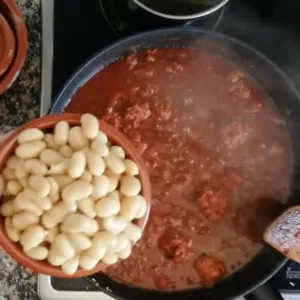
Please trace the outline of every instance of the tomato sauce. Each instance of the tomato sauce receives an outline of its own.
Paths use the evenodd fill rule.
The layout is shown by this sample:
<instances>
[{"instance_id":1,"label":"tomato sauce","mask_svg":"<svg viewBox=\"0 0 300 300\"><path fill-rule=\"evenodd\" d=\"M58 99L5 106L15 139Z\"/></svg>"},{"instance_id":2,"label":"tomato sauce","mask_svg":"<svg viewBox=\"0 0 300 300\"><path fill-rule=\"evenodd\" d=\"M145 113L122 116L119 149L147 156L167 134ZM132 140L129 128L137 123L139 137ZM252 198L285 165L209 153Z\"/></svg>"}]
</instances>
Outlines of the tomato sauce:
<instances>
[{"instance_id":1,"label":"tomato sauce","mask_svg":"<svg viewBox=\"0 0 300 300\"><path fill-rule=\"evenodd\" d=\"M149 222L142 238L134 248L131 257L109 268L106 274L127 284L147 288L171 290L211 286L250 261L262 248L262 233L266 225L282 211L282 204L289 194L292 169L292 157L288 133L284 123L278 114L268 94L256 81L232 64L218 57L190 49L154 49L137 54L133 54L108 66L85 84L72 99L65 111L84 113L89 112L97 115L113 125L127 135L135 145L145 161L151 178L153 198Z\"/></svg>"}]
</instances>

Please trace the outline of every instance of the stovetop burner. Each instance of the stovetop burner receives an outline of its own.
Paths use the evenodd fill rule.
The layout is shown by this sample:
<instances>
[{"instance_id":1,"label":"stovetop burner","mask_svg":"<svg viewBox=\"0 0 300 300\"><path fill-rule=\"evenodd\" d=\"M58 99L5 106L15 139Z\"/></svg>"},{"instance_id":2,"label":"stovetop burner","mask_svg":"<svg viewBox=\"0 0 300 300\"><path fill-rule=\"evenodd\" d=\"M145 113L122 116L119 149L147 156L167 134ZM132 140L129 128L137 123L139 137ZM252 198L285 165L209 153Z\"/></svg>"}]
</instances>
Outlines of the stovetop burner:
<instances>
[{"instance_id":1,"label":"stovetop burner","mask_svg":"<svg viewBox=\"0 0 300 300\"><path fill-rule=\"evenodd\" d=\"M48 276L39 275L38 286L38 292L41 299L42 300L113 300L114 299L100 291L97 286L99 284L95 281L84 279L75 279L69 280L56 278L52 278ZM278 289L279 289L285 300L300 300L300 265L289 261L270 282ZM234 300L244 300L243 298Z\"/></svg>"},{"instance_id":2,"label":"stovetop burner","mask_svg":"<svg viewBox=\"0 0 300 300\"><path fill-rule=\"evenodd\" d=\"M225 8L205 18L192 21L184 25L209 29L213 29L237 38L255 47L278 64L295 83L300 90L300 62L298 58L300 51L300 25L298 21L298 11L294 6L297 1L291 0L274 0L271 9L270 4L260 0L231 0ZM118 40L120 36L125 36L145 29L138 26L116 7L120 0L91 0L87 1L77 0L55 0L54 19L54 52L52 90L54 97L75 70L90 57L101 49ZM47 276L39 276L39 294L42 300L107 300L111 298L98 290L96 285L86 279L67 280L51 278ZM271 281L284 295L284 299L300 299L300 264L288 263ZM42 0L48 3L53 0ZM126 17L121 17L121 13ZM156 26L152 24L152 28Z\"/></svg>"},{"instance_id":3,"label":"stovetop burner","mask_svg":"<svg viewBox=\"0 0 300 300\"><path fill-rule=\"evenodd\" d=\"M119 0L99 0L100 7L103 15L110 27L118 36L122 37L133 34L140 31L144 31L152 29L157 29L161 28L165 24L157 23L158 24L149 23L148 20L137 19L135 15ZM203 29L211 30L215 30L219 24L224 14L225 7L222 8L208 15L194 20L186 21L182 26L194 26Z\"/></svg>"}]
</instances>

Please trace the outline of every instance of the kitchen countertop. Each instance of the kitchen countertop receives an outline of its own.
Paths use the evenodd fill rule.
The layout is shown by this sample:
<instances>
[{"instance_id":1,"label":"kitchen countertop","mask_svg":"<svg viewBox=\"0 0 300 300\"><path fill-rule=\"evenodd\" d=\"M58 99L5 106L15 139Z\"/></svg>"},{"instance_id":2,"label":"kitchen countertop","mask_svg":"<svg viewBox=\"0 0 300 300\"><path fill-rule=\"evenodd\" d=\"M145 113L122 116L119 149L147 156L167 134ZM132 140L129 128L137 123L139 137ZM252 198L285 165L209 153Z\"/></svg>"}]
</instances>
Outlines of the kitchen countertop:
<instances>
[{"instance_id":1,"label":"kitchen countertop","mask_svg":"<svg viewBox=\"0 0 300 300\"><path fill-rule=\"evenodd\" d=\"M5 94L0 96L0 114L1 118L0 125L0 134L8 131L38 116L39 112L40 76L40 44L41 36L40 13L40 0L16 0L20 7L27 24L29 44L29 49L26 62L19 76L11 88ZM17 263L6 255L0 248L0 300L34 300L38 299L36 285L36 276L17 265Z\"/></svg>"}]
</instances>

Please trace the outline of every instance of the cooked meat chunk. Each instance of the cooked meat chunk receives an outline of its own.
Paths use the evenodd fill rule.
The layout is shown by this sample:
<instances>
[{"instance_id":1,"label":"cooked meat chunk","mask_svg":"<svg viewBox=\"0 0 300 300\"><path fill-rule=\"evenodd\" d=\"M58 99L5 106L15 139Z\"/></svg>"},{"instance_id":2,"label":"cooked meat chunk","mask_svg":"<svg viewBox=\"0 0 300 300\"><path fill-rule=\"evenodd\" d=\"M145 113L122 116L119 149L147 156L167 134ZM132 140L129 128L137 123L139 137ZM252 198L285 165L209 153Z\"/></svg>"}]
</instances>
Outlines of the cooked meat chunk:
<instances>
[{"instance_id":1,"label":"cooked meat chunk","mask_svg":"<svg viewBox=\"0 0 300 300\"><path fill-rule=\"evenodd\" d=\"M206 286L210 286L214 284L223 278L226 274L226 268L223 262L208 255L204 254L201 255L201 256L196 259L194 266L200 277L202 285Z\"/></svg>"},{"instance_id":2,"label":"cooked meat chunk","mask_svg":"<svg viewBox=\"0 0 300 300\"><path fill-rule=\"evenodd\" d=\"M221 191L215 192L211 190L204 192L200 198L197 201L198 206L200 210L207 219L211 221L215 221L219 220L223 213L226 207L227 201L227 200Z\"/></svg>"},{"instance_id":3,"label":"cooked meat chunk","mask_svg":"<svg viewBox=\"0 0 300 300\"><path fill-rule=\"evenodd\" d=\"M192 244L192 240L182 235L179 231L173 230L168 230L163 234L162 234L159 240L158 245L161 250L166 257L167 258L178 264L182 264L186 262L191 258L192 254L191 248Z\"/></svg>"}]
</instances>

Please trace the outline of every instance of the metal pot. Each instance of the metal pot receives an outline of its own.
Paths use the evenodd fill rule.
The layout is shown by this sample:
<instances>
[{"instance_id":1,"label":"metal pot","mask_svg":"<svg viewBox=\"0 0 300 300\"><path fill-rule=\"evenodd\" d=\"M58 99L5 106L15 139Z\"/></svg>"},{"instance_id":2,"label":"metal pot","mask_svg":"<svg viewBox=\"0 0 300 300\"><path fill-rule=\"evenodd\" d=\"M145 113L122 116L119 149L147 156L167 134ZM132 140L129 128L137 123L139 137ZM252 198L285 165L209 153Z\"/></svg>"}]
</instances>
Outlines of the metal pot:
<instances>
[{"instance_id":1,"label":"metal pot","mask_svg":"<svg viewBox=\"0 0 300 300\"><path fill-rule=\"evenodd\" d=\"M300 179L299 175L300 157L300 141L299 137L300 127L300 97L293 85L286 76L273 62L250 46L232 38L216 32L200 30L193 28L173 28L138 34L122 40L98 53L82 66L67 83L56 99L50 113L58 113L63 111L77 91L98 72L102 70L108 65L134 51L142 51L148 48L185 48L189 47L217 55L237 65L258 81L269 94L286 122L292 144L294 156L294 175L292 179L293 189L288 200L288 206L300 204ZM247 300L269 300L282 299L279 293L264 283L269 279L283 266L287 259L270 247L265 246L263 250L246 265L213 287L206 289L202 288L170 292L163 292L155 290L147 290L124 285L109 278L104 274L100 273L92 277L97 284L98 288L117 299L128 300L155 300L159 299L172 300L180 300L184 299L195 300L219 300L234 299L246 294Z\"/></svg>"},{"instance_id":2,"label":"metal pot","mask_svg":"<svg viewBox=\"0 0 300 300\"><path fill-rule=\"evenodd\" d=\"M224 6L229 0L211 0L212 4L204 4L199 1L199 3L195 3L195 1L186 1L186 3L182 3L182 1L175 0L171 1L158 1L160 2L159 6L154 4L148 3L151 1L143 0L129 0L127 5L133 9L136 9L135 6L139 7L151 14L164 18L174 20L189 20L202 17L214 12ZM210 2L206 0L205 3Z\"/></svg>"},{"instance_id":3,"label":"metal pot","mask_svg":"<svg viewBox=\"0 0 300 300\"><path fill-rule=\"evenodd\" d=\"M169 26L179 26L191 21L211 14L224 6L229 0L212 0L215 5L204 6L200 4L189 4L181 3L180 6L178 0L170 0L166 1L162 0L159 2L164 3L164 8L160 9L147 5L146 0L101 0L102 3L106 2L109 5L117 7L120 13L126 16L130 22L137 24L137 27L143 30L156 29ZM177 13L174 11L172 12L173 9L177 11ZM203 0L207 2L211 0ZM187 0L190 1L197 1L195 0ZM174 4L175 8L172 8Z\"/></svg>"}]
</instances>

